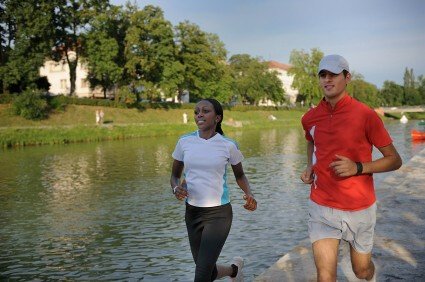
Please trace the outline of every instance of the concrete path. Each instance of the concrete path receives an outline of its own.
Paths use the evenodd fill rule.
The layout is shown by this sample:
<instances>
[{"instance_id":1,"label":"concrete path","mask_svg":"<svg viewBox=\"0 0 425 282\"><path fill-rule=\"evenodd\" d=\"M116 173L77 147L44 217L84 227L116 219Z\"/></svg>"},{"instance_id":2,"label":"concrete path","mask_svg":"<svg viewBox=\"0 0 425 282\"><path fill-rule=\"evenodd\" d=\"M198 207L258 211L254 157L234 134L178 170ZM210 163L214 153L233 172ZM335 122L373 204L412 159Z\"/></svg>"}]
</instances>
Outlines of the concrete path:
<instances>
[{"instance_id":1,"label":"concrete path","mask_svg":"<svg viewBox=\"0 0 425 282\"><path fill-rule=\"evenodd\" d=\"M422 150L419 154L403 165L401 169L392 173L384 179L376 190L378 201L377 225L375 232L375 243L373 253L373 259L377 268L377 281L425 281L425 150ZM308 240L302 242L290 252L281 258L272 266L254 280L258 282L287 281L316 281L316 273L310 244ZM352 272L349 254L349 245L343 241L340 246L340 252L338 266L338 281L359 281Z\"/></svg>"}]
</instances>

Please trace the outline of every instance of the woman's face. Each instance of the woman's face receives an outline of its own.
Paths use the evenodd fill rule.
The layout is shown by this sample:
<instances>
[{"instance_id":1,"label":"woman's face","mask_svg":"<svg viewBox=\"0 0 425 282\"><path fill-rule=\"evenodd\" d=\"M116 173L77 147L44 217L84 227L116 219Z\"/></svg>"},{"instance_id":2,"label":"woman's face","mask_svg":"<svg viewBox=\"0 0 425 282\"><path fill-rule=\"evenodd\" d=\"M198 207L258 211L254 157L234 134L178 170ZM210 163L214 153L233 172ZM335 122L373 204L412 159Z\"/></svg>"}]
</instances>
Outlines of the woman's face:
<instances>
[{"instance_id":1,"label":"woman's face","mask_svg":"<svg viewBox=\"0 0 425 282\"><path fill-rule=\"evenodd\" d=\"M199 130L203 130L204 131L208 130L213 129L215 130L216 124L220 121L221 117L216 114L213 105L209 101L203 100L196 104L194 112L194 119L197 125Z\"/></svg>"}]
</instances>

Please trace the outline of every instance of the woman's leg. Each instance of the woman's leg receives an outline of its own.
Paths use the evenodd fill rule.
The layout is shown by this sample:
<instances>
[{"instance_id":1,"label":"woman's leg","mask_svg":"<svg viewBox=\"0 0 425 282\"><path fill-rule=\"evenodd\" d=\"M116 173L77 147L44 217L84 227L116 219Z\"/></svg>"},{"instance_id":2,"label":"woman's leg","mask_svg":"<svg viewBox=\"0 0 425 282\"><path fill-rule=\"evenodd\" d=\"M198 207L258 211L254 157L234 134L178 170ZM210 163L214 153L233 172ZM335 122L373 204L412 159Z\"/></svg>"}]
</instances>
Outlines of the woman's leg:
<instances>
[{"instance_id":1,"label":"woman's leg","mask_svg":"<svg viewBox=\"0 0 425 282\"><path fill-rule=\"evenodd\" d=\"M186 216L188 229L189 239L193 256L196 264L195 275L195 281L214 281L219 275L216 263L229 233L232 221L232 209L230 204L228 204L223 206L210 208L201 208L200 216ZM220 276L227 273L226 269L220 268Z\"/></svg>"},{"instance_id":2,"label":"woman's leg","mask_svg":"<svg viewBox=\"0 0 425 282\"><path fill-rule=\"evenodd\" d=\"M230 277L233 273L233 267L230 265L216 265L217 269L217 275L216 279L218 279L229 276Z\"/></svg>"}]
</instances>

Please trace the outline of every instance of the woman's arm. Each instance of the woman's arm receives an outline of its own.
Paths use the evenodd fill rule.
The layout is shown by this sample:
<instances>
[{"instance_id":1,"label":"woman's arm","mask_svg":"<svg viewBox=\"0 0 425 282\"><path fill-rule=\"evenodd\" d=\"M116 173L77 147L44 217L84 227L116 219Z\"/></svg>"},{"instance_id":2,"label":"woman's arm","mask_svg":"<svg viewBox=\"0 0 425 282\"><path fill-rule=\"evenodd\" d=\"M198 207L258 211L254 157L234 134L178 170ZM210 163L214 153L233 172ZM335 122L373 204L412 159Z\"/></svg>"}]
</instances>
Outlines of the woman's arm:
<instances>
[{"instance_id":1,"label":"woman's arm","mask_svg":"<svg viewBox=\"0 0 425 282\"><path fill-rule=\"evenodd\" d=\"M180 161L174 159L172 167L172 171L170 179L170 182L171 188L177 199L182 200L188 196L187 189L186 189L181 185L180 180L183 170L184 166L184 163Z\"/></svg>"},{"instance_id":2,"label":"woman's arm","mask_svg":"<svg viewBox=\"0 0 425 282\"><path fill-rule=\"evenodd\" d=\"M235 165L232 165L232 169L236 179L236 181L238 185L244 192L245 193L244 198L246 201L244 208L250 211L254 211L257 207L257 202L254 197L254 196L251 191L249 183L247 178L245 175L242 165L242 163L239 163Z\"/></svg>"}]
</instances>

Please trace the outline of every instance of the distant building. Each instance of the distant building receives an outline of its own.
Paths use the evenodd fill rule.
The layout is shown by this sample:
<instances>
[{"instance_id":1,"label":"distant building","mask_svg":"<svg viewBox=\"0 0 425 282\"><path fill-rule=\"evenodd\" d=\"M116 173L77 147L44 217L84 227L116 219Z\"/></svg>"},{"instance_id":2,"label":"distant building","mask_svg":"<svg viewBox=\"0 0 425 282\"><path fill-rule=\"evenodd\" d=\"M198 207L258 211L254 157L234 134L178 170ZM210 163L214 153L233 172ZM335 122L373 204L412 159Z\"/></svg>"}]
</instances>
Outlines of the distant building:
<instances>
[{"instance_id":1,"label":"distant building","mask_svg":"<svg viewBox=\"0 0 425 282\"><path fill-rule=\"evenodd\" d=\"M70 74L68 65L65 60L61 60L57 62L53 60L46 60L43 67L40 68L40 76L46 76L48 80L51 85L49 91L50 95L69 95L70 91ZM81 64L81 59L78 63L76 71L75 92L76 97L80 97L103 98L104 96L101 87L96 87L93 91L90 89L90 85L87 79L88 74L88 70L85 64Z\"/></svg>"},{"instance_id":2,"label":"distant building","mask_svg":"<svg viewBox=\"0 0 425 282\"><path fill-rule=\"evenodd\" d=\"M173 97L165 97L164 93L161 92L161 100L168 102L179 103L189 103L190 101L190 94L188 90L183 90L180 96L180 100L177 92Z\"/></svg>"},{"instance_id":3,"label":"distant building","mask_svg":"<svg viewBox=\"0 0 425 282\"><path fill-rule=\"evenodd\" d=\"M69 68L67 63L64 59L57 62L53 60L46 60L43 67L40 68L40 76L46 76L51 86L48 92L52 95L69 95L70 89L70 81ZM103 98L103 93L101 88L97 87L93 90L90 89L90 85L87 78L88 74L87 66L80 61L78 63L76 71L75 94L78 97ZM276 62L278 61L269 61L268 64L269 69L278 72L278 77L282 82L286 97L290 104L294 104L299 91L292 88L293 77L287 73L291 66L287 64ZM187 103L189 99L189 94L186 90L183 94L180 101L177 96L170 98L161 97L165 100L168 101ZM261 100L258 105L267 106L275 106L276 104L269 100ZM113 97L113 93L107 93L107 97Z\"/></svg>"},{"instance_id":4,"label":"distant building","mask_svg":"<svg viewBox=\"0 0 425 282\"><path fill-rule=\"evenodd\" d=\"M269 61L268 64L269 70L273 70L278 72L278 77L282 82L286 97L290 104L295 104L296 99L298 94L298 90L292 88L293 79L294 79L292 75L288 75L288 72L291 67L291 65L286 64L275 61Z\"/></svg>"}]
</instances>

